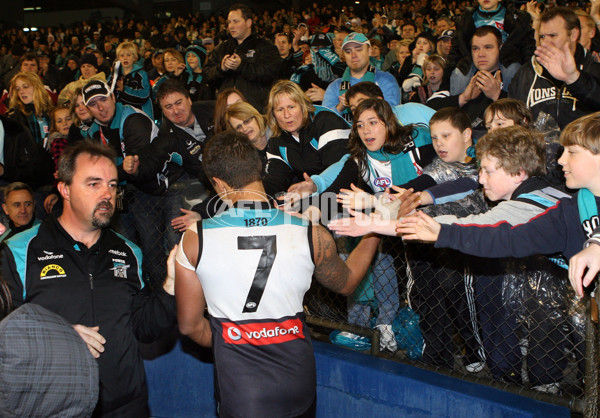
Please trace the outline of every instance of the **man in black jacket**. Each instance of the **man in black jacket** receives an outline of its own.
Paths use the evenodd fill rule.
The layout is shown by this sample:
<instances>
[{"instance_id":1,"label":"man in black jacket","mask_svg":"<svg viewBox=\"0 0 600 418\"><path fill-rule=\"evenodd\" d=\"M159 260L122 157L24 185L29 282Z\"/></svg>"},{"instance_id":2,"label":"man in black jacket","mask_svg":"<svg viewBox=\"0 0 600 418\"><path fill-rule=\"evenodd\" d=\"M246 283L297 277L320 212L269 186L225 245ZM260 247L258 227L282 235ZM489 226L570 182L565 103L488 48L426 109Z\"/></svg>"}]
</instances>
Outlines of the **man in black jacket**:
<instances>
[{"instance_id":1,"label":"man in black jacket","mask_svg":"<svg viewBox=\"0 0 600 418\"><path fill-rule=\"evenodd\" d=\"M500 62L503 66L508 67L513 64L524 64L532 55L535 48L534 30L532 26L531 18L528 13L515 9L511 6L505 6L498 0L479 0L479 7L472 12L467 11L461 16L456 25L456 31L452 40L452 45L447 66L445 70L446 74L450 74L456 67L464 74L468 74L472 61L470 47L470 42L476 29L482 26L491 26L501 31L502 37L502 49L500 53Z\"/></svg>"},{"instance_id":2,"label":"man in black jacket","mask_svg":"<svg viewBox=\"0 0 600 418\"><path fill-rule=\"evenodd\" d=\"M268 94L272 85L280 75L280 56L276 47L269 41L259 38L252 30L253 23L251 10L243 4L234 4L230 9L228 17L228 27L231 37L220 45L210 54L204 69L204 73L208 79L216 85L218 90L234 87L241 91L247 99L259 112L264 113Z\"/></svg>"},{"instance_id":3,"label":"man in black jacket","mask_svg":"<svg viewBox=\"0 0 600 418\"><path fill-rule=\"evenodd\" d=\"M131 106L116 102L114 95L106 83L100 80L92 80L83 87L83 101L94 117L94 121L87 134L95 141L113 149L116 153L120 185L124 191L120 196L122 200L118 201L117 207L122 208L119 218L119 230L128 238L139 244L147 258L144 269L153 283L163 279L166 267L166 253L160 245L156 245L163 237L164 223L161 217L163 210L162 194L164 194L166 178L159 176L143 182L125 172L122 168L122 159L128 155L136 155L156 138L159 130L150 117L142 111Z\"/></svg>"},{"instance_id":4,"label":"man in black jacket","mask_svg":"<svg viewBox=\"0 0 600 418\"><path fill-rule=\"evenodd\" d=\"M541 17L539 30L540 44L530 62L522 66L513 79L509 88L509 96L523 101L531 110L534 121L538 120L542 112L552 117L561 129L574 120L587 114L600 110L600 64L594 61L594 57L577 42L580 34L580 21L574 11L565 7L555 7L544 12Z\"/></svg>"},{"instance_id":5,"label":"man in black jacket","mask_svg":"<svg viewBox=\"0 0 600 418\"><path fill-rule=\"evenodd\" d=\"M165 179L162 183L165 188L164 193L168 193L165 203L168 207L167 211L170 215L169 221L176 217L171 224L175 230L184 230L181 227L186 216L194 216L191 211L180 209L182 205L181 197L184 187L183 180L190 179L198 179L207 190L213 190L212 185L204 172L202 162L202 154L206 141L212 137L214 124L213 120L214 102L206 101L192 103L189 92L179 80L167 80L158 87L157 94L157 100L161 108L164 118L158 137L138 155L126 156L123 165L126 172L136 177L137 181L144 182L161 177ZM180 235L169 228L167 241L173 241L170 235L174 235L177 239L173 244L177 242ZM180 211L185 213L179 218Z\"/></svg>"},{"instance_id":6,"label":"man in black jacket","mask_svg":"<svg viewBox=\"0 0 600 418\"><path fill-rule=\"evenodd\" d=\"M155 177L155 173L163 167L164 161L173 163L164 174L168 175L171 185L186 173L192 178L196 178L209 188L213 188L205 175L202 166L202 153L205 142L213 135L214 125L213 117L214 111L214 101L203 101L192 103L190 93L179 80L167 80L158 87L157 94L157 99L164 117L158 136L148 148L142 152L143 160L139 167L138 178Z\"/></svg>"},{"instance_id":7,"label":"man in black jacket","mask_svg":"<svg viewBox=\"0 0 600 418\"><path fill-rule=\"evenodd\" d=\"M148 417L148 411L144 368L137 341L151 342L175 324L174 279L170 276L152 291L142 276L141 253L138 247L107 228L114 212L118 179L114 153L108 148L85 141L65 150L58 169L58 189L64 200L62 214L9 239L2 251L2 274L9 286L14 306L18 307L25 303L34 303L60 315L69 322L85 342L92 355L98 359L100 379L100 398L94 416Z\"/></svg>"},{"instance_id":8,"label":"man in black jacket","mask_svg":"<svg viewBox=\"0 0 600 418\"><path fill-rule=\"evenodd\" d=\"M482 26L475 31L471 44L473 65L471 71L467 74L468 80L466 87L457 89L454 85L456 80L454 76L459 72L455 71L450 83L450 95L441 91L437 92L427 101L427 105L436 110L446 107L461 107L468 115L472 122L473 136L477 139L485 133L484 112L489 105L500 98L506 97L510 80L506 75L505 68L501 64L499 58L502 45L500 31L490 26ZM458 79L457 83L461 84L463 80Z\"/></svg>"}]
</instances>

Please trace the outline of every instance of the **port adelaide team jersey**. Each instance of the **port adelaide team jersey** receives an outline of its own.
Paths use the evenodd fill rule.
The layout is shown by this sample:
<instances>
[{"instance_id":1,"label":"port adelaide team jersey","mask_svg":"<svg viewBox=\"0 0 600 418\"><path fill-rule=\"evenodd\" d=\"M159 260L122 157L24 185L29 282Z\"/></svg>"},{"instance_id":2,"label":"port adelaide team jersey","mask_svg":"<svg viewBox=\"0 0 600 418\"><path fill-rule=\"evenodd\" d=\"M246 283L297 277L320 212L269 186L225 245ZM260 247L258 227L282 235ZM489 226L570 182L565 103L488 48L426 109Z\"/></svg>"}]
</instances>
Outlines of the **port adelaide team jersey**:
<instances>
[{"instance_id":1,"label":"port adelaide team jersey","mask_svg":"<svg viewBox=\"0 0 600 418\"><path fill-rule=\"evenodd\" d=\"M300 414L312 405L315 395L315 369L314 356L309 334L304 318L302 303L304 295L310 286L314 269L312 253L311 226L304 220L291 216L260 202L238 202L236 206L213 218L204 220L194 225L199 237L199 263L195 268L188 263L188 269L194 269L202 285L210 315L217 386L216 392L222 414L236 416L292 416Z\"/></svg>"}]
</instances>

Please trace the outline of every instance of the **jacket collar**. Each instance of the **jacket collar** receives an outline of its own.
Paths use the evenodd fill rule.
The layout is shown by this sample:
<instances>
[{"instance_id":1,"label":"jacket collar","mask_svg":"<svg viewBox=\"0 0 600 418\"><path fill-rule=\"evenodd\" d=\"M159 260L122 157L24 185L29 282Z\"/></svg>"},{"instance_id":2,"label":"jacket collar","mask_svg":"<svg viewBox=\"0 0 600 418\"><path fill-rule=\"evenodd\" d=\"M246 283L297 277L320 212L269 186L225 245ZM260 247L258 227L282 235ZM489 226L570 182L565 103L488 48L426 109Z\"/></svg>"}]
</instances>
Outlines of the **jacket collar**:
<instances>
[{"instance_id":1,"label":"jacket collar","mask_svg":"<svg viewBox=\"0 0 600 418\"><path fill-rule=\"evenodd\" d=\"M543 178L538 176L534 176L527 179L520 184L515 190L511 196L511 200L513 200L520 196L520 195L525 193L529 193L533 191L542 189L551 185Z\"/></svg>"}]
</instances>

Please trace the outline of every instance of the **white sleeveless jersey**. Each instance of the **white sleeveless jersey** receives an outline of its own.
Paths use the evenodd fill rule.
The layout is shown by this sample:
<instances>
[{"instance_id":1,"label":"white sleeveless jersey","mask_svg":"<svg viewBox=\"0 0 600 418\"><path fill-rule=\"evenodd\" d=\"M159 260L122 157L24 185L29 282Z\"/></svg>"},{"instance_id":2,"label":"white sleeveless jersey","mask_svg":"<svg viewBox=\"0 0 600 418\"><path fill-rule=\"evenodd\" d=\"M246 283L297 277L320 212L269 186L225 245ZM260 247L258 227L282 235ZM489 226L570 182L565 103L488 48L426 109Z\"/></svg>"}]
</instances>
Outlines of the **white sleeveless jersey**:
<instances>
[{"instance_id":1,"label":"white sleeveless jersey","mask_svg":"<svg viewBox=\"0 0 600 418\"><path fill-rule=\"evenodd\" d=\"M276 318L292 315L302 311L302 300L311 283L314 266L310 250L307 223L295 217L287 215L275 209L259 210L248 210L233 208L214 218L202 221L202 235L203 243L201 256L196 272L201 281L211 316L235 321L253 319Z\"/></svg>"},{"instance_id":2,"label":"white sleeveless jersey","mask_svg":"<svg viewBox=\"0 0 600 418\"><path fill-rule=\"evenodd\" d=\"M232 208L222 214L199 223L199 261L196 271L203 288L211 322L218 399L222 413L233 416L292 416L301 414L313 403L315 394L315 374L314 357L309 332L304 321L303 298L311 283L314 267L309 223L272 208L255 208L258 202L251 202L252 209Z\"/></svg>"}]
</instances>

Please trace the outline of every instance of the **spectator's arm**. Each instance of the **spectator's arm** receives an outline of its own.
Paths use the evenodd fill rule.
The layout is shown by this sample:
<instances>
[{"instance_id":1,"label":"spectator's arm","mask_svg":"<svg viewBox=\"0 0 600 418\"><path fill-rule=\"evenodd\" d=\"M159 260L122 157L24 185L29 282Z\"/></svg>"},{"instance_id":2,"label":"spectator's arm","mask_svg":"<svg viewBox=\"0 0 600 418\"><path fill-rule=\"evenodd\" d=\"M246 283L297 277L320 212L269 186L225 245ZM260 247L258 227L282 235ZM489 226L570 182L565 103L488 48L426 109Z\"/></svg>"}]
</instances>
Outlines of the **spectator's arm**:
<instances>
[{"instance_id":1,"label":"spectator's arm","mask_svg":"<svg viewBox=\"0 0 600 418\"><path fill-rule=\"evenodd\" d=\"M209 54L206 62L203 67L203 73L207 78L210 81L218 85L223 79L224 73L221 68L221 63L226 52L222 51L225 45L221 45L220 47L215 48L212 53Z\"/></svg>"},{"instance_id":2,"label":"spectator's arm","mask_svg":"<svg viewBox=\"0 0 600 418\"><path fill-rule=\"evenodd\" d=\"M339 104L339 93L340 83L335 81L330 83L325 91L324 98L323 96L322 106L327 108L335 112L339 115L341 114L337 107Z\"/></svg>"},{"instance_id":3,"label":"spectator's arm","mask_svg":"<svg viewBox=\"0 0 600 418\"><path fill-rule=\"evenodd\" d=\"M129 85L124 85L124 90L120 93L120 97L122 101L129 104L136 105L136 107L141 106L147 102L150 97L151 93L151 89L149 80L145 71L141 70L135 74L136 81L139 82L139 87L141 88L134 89Z\"/></svg>"},{"instance_id":4,"label":"spectator's arm","mask_svg":"<svg viewBox=\"0 0 600 418\"><path fill-rule=\"evenodd\" d=\"M576 81L567 85L568 91L580 102L594 111L600 111L600 79L588 72L582 71ZM600 76L600 64L595 64L594 66L597 70Z\"/></svg>"},{"instance_id":5,"label":"spectator's arm","mask_svg":"<svg viewBox=\"0 0 600 418\"><path fill-rule=\"evenodd\" d=\"M150 144L153 138L154 131L156 127L150 118L140 113L136 113L129 116L125 122L123 127L124 155L130 155L139 154L143 148Z\"/></svg>"}]
</instances>

